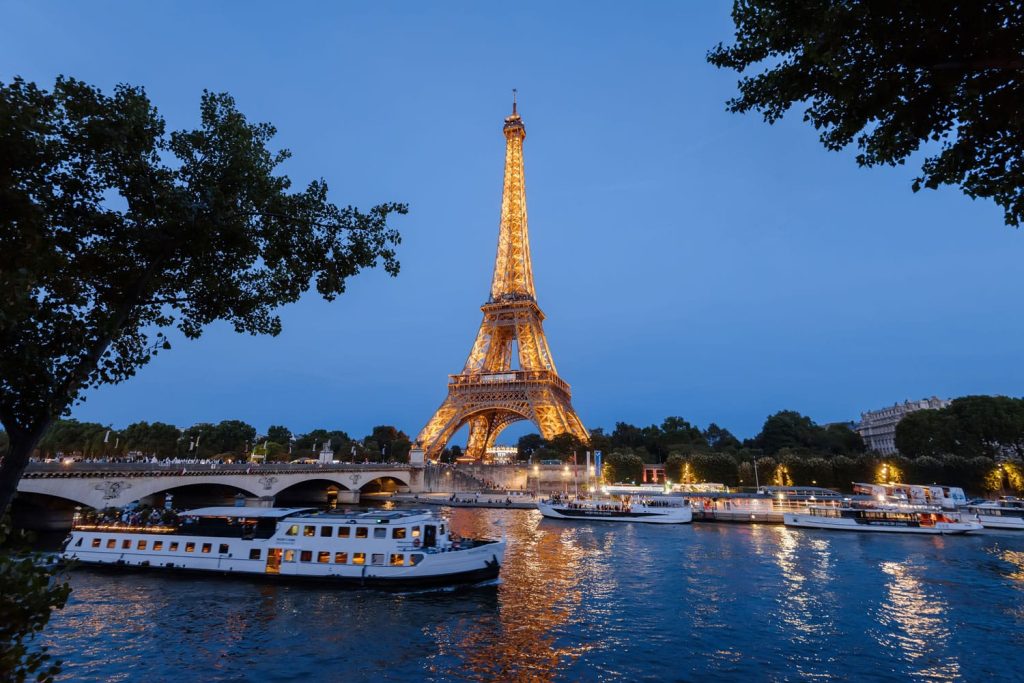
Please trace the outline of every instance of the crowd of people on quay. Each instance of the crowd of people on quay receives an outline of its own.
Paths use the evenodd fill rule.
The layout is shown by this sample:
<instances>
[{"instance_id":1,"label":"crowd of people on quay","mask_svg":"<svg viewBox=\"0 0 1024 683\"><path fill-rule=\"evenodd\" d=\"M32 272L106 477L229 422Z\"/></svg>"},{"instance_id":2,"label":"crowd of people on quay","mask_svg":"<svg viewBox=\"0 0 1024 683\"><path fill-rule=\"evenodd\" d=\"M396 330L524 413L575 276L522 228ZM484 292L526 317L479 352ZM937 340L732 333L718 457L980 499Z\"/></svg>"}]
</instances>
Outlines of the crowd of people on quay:
<instances>
[{"instance_id":1,"label":"crowd of people on quay","mask_svg":"<svg viewBox=\"0 0 1024 683\"><path fill-rule=\"evenodd\" d=\"M166 527L177 527L181 524L180 511L170 508L160 508L148 506L139 506L134 509L130 507L120 508L111 507L100 510L88 510L77 514L73 525L77 528L95 526L106 527L143 528Z\"/></svg>"}]
</instances>

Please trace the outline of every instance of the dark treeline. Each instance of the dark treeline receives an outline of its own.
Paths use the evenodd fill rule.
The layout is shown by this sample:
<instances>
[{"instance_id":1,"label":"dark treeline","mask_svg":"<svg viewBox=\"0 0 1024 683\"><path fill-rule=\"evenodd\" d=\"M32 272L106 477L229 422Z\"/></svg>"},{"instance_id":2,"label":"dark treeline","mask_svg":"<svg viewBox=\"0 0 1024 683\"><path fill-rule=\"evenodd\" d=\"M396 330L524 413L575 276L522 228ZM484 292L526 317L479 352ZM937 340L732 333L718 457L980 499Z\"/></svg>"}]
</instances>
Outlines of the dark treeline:
<instances>
[{"instance_id":1,"label":"dark treeline","mask_svg":"<svg viewBox=\"0 0 1024 683\"><path fill-rule=\"evenodd\" d=\"M897 427L896 443L903 456L884 456L867 450L861 437L847 424L818 425L808 417L786 409L767 418L757 436L741 441L727 430L713 423L703 430L678 417L667 417L661 424L642 427L620 422L610 434L595 428L589 448L565 434L548 441L533 433L519 439L520 459L567 459L586 450L603 450L606 480L622 482L641 481L643 463L664 463L669 481L688 483L713 482L731 486L776 485L815 485L849 490L851 482L886 480L954 485L975 492L1024 492L1024 399L982 396L970 396L957 399L946 409L918 411L904 418Z\"/></svg>"},{"instance_id":2,"label":"dark treeline","mask_svg":"<svg viewBox=\"0 0 1024 683\"><path fill-rule=\"evenodd\" d=\"M314 457L328 444L338 460L407 461L411 444L408 435L392 426L384 425L374 427L372 433L359 440L340 430L316 429L304 434L294 434L285 426L270 426L264 435L251 425L239 420L225 420L218 423L199 423L182 430L173 425L159 422L137 422L119 430L97 423L69 419L56 421L41 439L35 457L47 458L59 455L86 458L120 458L133 457L216 459L222 460L244 458L253 452L278 462ZM0 432L0 456L7 450L7 440L5 432Z\"/></svg>"}]
</instances>

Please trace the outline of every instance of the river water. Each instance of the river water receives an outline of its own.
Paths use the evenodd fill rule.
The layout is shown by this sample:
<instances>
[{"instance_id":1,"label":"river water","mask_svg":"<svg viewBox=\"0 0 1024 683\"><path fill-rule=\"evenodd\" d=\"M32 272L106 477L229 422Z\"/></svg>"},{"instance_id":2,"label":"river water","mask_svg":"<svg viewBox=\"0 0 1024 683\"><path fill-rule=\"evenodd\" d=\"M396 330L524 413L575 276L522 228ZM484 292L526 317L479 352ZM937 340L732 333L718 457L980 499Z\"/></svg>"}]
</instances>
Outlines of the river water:
<instances>
[{"instance_id":1,"label":"river water","mask_svg":"<svg viewBox=\"0 0 1024 683\"><path fill-rule=\"evenodd\" d=\"M465 536L507 534L510 545L499 583L474 589L396 594L269 584L255 580L183 577L156 573L102 573L87 569L72 571L73 597L47 628L46 640L65 663L64 680L103 681L452 681L475 680L569 681L824 680L1024 680L1024 533L995 533L963 537L865 534L788 529L780 526L699 524L677 526L576 524L542 519L536 511L451 509L451 528Z\"/></svg>"}]
</instances>

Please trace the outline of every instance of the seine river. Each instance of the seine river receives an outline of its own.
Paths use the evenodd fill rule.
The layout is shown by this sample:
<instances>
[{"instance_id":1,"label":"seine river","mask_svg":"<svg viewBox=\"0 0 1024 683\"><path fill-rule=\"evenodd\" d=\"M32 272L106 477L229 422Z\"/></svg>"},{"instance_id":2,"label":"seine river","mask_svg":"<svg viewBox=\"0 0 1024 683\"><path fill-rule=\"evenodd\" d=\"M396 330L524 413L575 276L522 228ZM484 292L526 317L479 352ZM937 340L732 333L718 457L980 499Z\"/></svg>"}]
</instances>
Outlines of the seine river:
<instances>
[{"instance_id":1,"label":"seine river","mask_svg":"<svg viewBox=\"0 0 1024 683\"><path fill-rule=\"evenodd\" d=\"M89 681L409 681L518 680L527 681L868 680L1024 680L1024 533L949 538L792 530L777 526L698 524L680 526L578 525L542 519L536 511L451 510L452 528L464 535L493 535L500 524L511 542L499 584L469 590L397 594L278 585L240 579L197 579L159 574L112 574L83 569L72 572L73 596L45 633L54 652L66 661L65 679Z\"/></svg>"}]
</instances>

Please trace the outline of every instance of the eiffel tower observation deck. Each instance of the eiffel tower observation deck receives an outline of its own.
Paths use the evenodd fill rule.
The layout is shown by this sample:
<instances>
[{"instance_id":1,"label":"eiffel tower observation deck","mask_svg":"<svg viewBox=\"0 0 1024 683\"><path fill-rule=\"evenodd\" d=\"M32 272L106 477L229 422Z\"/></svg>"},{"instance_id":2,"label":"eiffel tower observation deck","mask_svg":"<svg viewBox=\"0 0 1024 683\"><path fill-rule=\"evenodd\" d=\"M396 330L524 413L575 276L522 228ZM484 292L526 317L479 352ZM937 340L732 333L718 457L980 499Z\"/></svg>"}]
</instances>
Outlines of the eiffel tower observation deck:
<instances>
[{"instance_id":1,"label":"eiffel tower observation deck","mask_svg":"<svg viewBox=\"0 0 1024 683\"><path fill-rule=\"evenodd\" d=\"M511 115L505 119L503 131L506 142L504 180L497 251L489 299L482 307L483 319L465 365L460 373L449 376L447 397L418 436L417 441L428 459L437 459L453 434L464 425L469 424L469 435L464 460L478 461L483 459L501 431L518 420L534 421L545 440L567 432L586 443L590 436L572 406L570 385L559 377L543 328L544 315L536 301L529 242L523 158L523 147L526 131L514 97Z\"/></svg>"}]
</instances>

